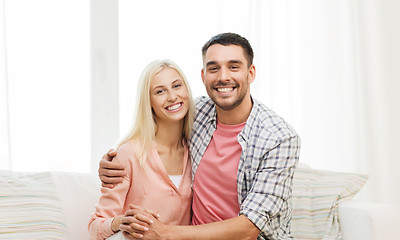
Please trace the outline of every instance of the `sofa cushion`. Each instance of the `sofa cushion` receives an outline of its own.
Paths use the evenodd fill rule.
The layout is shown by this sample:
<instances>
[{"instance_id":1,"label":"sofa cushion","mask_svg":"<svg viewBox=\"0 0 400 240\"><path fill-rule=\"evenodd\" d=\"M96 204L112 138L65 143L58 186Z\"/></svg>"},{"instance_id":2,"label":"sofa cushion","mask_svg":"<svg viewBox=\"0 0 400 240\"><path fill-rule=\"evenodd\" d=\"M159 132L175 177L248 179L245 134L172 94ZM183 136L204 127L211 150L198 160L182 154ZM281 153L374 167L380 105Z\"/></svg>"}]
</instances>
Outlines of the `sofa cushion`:
<instances>
[{"instance_id":1,"label":"sofa cushion","mask_svg":"<svg viewBox=\"0 0 400 240\"><path fill-rule=\"evenodd\" d=\"M89 239L88 225L90 218L90 214L95 211L95 206L101 194L100 187L101 183L97 174L60 172L52 172L53 179L57 187L56 188L60 197L66 220L68 237L72 240L85 240Z\"/></svg>"},{"instance_id":2,"label":"sofa cushion","mask_svg":"<svg viewBox=\"0 0 400 240\"><path fill-rule=\"evenodd\" d=\"M52 179L51 173L47 172L39 173L22 173L7 171L0 171L0 239L17 239L21 240L28 239L48 239L61 240L68 239L67 237L65 221L60 201L57 193L55 189L55 185Z\"/></svg>"},{"instance_id":3,"label":"sofa cushion","mask_svg":"<svg viewBox=\"0 0 400 240\"><path fill-rule=\"evenodd\" d=\"M293 193L292 202L293 206L292 233L296 239L341 239L338 215L338 204L345 200L351 199L361 188L366 182L368 178L366 175L318 170L307 168L298 168L295 172L293 182Z\"/></svg>"}]
</instances>

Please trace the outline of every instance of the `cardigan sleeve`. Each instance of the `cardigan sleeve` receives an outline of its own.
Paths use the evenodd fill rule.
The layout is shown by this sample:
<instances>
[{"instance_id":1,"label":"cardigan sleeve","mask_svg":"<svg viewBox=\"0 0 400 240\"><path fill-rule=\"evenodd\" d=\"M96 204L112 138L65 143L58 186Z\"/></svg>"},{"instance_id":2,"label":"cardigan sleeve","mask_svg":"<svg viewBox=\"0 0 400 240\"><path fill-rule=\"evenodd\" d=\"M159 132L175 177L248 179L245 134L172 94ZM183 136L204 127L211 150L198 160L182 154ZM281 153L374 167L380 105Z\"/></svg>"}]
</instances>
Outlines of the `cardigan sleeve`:
<instances>
[{"instance_id":1,"label":"cardigan sleeve","mask_svg":"<svg viewBox=\"0 0 400 240\"><path fill-rule=\"evenodd\" d=\"M125 205L127 194L130 188L131 184L132 177L131 170L131 165L132 161L131 158L135 156L133 153L129 143L124 143L117 151L117 156L114 157L113 161L118 161L122 163L125 169L126 173L123 179L123 182L115 186L112 189L103 187L101 189L101 195L95 207L95 212L91 214L91 218L88 226L91 240L100 239L102 240L107 238L114 234L111 228L112 221L115 216L125 214L121 211L123 211Z\"/></svg>"}]
</instances>

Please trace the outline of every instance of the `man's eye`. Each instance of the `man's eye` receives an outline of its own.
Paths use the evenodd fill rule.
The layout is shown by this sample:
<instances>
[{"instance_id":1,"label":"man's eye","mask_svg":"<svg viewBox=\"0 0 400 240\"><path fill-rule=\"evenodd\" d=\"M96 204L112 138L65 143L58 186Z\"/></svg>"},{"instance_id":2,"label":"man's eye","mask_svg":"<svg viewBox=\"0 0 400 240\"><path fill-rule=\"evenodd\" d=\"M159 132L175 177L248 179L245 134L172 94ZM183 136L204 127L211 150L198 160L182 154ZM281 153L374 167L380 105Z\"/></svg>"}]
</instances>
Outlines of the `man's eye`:
<instances>
[{"instance_id":1,"label":"man's eye","mask_svg":"<svg viewBox=\"0 0 400 240\"><path fill-rule=\"evenodd\" d=\"M211 67L207 69L210 71L215 71L219 68L215 67Z\"/></svg>"}]
</instances>

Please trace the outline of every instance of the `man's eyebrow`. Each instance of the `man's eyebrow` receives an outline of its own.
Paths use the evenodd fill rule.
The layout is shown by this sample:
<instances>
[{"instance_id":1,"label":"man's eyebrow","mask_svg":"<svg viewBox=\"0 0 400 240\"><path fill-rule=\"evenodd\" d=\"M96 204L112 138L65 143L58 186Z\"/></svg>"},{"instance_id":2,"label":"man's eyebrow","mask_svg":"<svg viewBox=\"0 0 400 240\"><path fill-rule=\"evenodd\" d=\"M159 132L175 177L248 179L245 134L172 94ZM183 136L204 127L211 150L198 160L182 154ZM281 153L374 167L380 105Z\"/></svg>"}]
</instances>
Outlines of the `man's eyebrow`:
<instances>
[{"instance_id":1,"label":"man's eyebrow","mask_svg":"<svg viewBox=\"0 0 400 240\"><path fill-rule=\"evenodd\" d=\"M239 60L230 60L229 63L232 63L243 64L243 62Z\"/></svg>"},{"instance_id":2,"label":"man's eyebrow","mask_svg":"<svg viewBox=\"0 0 400 240\"><path fill-rule=\"evenodd\" d=\"M240 60L229 60L228 63L233 64L242 64L244 63ZM217 64L217 61L210 61L206 63L206 66L208 66Z\"/></svg>"},{"instance_id":3,"label":"man's eyebrow","mask_svg":"<svg viewBox=\"0 0 400 240\"><path fill-rule=\"evenodd\" d=\"M210 61L206 63L206 66L214 65L218 63L215 61Z\"/></svg>"}]
</instances>

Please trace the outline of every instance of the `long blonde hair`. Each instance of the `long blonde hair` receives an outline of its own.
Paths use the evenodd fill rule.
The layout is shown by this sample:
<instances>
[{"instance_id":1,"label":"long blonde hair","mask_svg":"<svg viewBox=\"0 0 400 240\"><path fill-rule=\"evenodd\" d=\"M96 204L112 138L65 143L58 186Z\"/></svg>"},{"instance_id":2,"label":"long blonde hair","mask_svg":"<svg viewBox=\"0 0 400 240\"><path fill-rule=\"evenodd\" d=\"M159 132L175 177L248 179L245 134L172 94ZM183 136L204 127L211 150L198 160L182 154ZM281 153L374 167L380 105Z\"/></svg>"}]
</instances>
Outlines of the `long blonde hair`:
<instances>
[{"instance_id":1,"label":"long blonde hair","mask_svg":"<svg viewBox=\"0 0 400 240\"><path fill-rule=\"evenodd\" d=\"M188 92L189 102L189 109L184 119L183 136L186 140L189 140L195 115L195 108L191 90L186 77L178 65L169 59L165 59L163 60L156 60L147 65L143 71L140 77L137 90L136 113L132 128L127 136L120 141L118 145L119 146L131 140L136 140L134 146L135 153L139 160L140 167L143 169L149 152L151 151L152 143L154 141L157 127L154 114L150 102L150 86L153 79L158 73L167 68L176 70L183 80Z\"/></svg>"}]
</instances>

